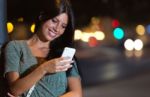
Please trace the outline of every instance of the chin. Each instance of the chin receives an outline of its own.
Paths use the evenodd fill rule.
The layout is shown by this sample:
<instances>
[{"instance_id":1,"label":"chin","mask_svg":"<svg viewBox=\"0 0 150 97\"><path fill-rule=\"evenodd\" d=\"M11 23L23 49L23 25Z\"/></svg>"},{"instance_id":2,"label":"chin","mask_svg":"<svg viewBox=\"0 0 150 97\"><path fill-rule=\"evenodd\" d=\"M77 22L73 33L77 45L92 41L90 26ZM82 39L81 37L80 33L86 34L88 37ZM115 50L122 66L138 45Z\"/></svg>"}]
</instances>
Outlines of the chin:
<instances>
[{"instance_id":1,"label":"chin","mask_svg":"<svg viewBox=\"0 0 150 97\"><path fill-rule=\"evenodd\" d=\"M56 39L58 37L47 37L48 42L49 41L52 41Z\"/></svg>"}]
</instances>

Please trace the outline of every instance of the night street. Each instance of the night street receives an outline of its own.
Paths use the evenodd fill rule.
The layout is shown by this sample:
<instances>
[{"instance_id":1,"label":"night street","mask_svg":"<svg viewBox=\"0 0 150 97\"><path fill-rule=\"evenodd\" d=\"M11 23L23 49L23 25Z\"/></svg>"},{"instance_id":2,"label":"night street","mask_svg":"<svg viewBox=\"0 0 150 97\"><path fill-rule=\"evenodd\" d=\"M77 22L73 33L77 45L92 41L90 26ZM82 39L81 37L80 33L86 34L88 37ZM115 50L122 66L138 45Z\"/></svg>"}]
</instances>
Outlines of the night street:
<instances>
[{"instance_id":1,"label":"night street","mask_svg":"<svg viewBox=\"0 0 150 97\"><path fill-rule=\"evenodd\" d=\"M90 48L87 50L79 50L77 54L79 58L79 65L80 71L82 75L82 80L84 84L84 97L149 97L150 93L149 94L150 86L150 64L149 66L150 60L150 53L148 48L143 51L143 55L139 58L134 57L130 58L128 58L124 55L124 51L122 50L104 47L98 47L96 48Z\"/></svg>"}]
</instances>

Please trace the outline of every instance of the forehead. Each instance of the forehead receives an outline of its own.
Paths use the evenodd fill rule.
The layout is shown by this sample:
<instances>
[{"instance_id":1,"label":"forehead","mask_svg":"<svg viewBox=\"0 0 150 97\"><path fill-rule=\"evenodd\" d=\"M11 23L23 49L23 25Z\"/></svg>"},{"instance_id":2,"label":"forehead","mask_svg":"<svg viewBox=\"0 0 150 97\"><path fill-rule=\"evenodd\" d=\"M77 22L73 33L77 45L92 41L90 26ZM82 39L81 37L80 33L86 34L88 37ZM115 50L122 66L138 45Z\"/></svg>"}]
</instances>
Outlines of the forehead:
<instances>
[{"instance_id":1,"label":"forehead","mask_svg":"<svg viewBox=\"0 0 150 97\"><path fill-rule=\"evenodd\" d=\"M53 18L64 19L68 19L68 15L66 13L62 13L60 14Z\"/></svg>"}]
</instances>

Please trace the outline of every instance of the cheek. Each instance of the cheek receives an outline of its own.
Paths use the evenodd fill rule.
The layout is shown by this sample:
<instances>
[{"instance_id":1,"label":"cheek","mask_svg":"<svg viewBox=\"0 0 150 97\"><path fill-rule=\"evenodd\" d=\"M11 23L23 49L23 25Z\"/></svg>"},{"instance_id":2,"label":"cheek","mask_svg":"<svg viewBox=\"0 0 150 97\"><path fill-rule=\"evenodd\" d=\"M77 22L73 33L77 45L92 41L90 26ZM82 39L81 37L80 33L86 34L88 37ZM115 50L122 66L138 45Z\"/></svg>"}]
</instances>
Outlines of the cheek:
<instances>
[{"instance_id":1,"label":"cheek","mask_svg":"<svg viewBox=\"0 0 150 97\"><path fill-rule=\"evenodd\" d=\"M46 24L43 24L42 27L42 31L44 31L46 27Z\"/></svg>"},{"instance_id":2,"label":"cheek","mask_svg":"<svg viewBox=\"0 0 150 97\"><path fill-rule=\"evenodd\" d=\"M64 34L64 31L66 30L61 30L60 33L60 35Z\"/></svg>"},{"instance_id":3,"label":"cheek","mask_svg":"<svg viewBox=\"0 0 150 97\"><path fill-rule=\"evenodd\" d=\"M46 24L45 23L42 27L42 32L44 32L48 29L48 25Z\"/></svg>"}]
</instances>

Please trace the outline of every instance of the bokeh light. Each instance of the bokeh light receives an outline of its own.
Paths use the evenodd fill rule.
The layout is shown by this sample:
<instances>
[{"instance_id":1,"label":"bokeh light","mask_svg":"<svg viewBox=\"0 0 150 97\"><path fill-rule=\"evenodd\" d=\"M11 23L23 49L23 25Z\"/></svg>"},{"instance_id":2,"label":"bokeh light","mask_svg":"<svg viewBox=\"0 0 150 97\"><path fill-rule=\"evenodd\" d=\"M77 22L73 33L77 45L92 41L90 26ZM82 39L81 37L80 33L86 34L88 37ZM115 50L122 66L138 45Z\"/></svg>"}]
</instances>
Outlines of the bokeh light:
<instances>
[{"instance_id":1,"label":"bokeh light","mask_svg":"<svg viewBox=\"0 0 150 97\"><path fill-rule=\"evenodd\" d=\"M83 32L83 34L81 40L84 42L88 42L89 41L89 37L91 37L91 34L86 32Z\"/></svg>"},{"instance_id":2,"label":"bokeh light","mask_svg":"<svg viewBox=\"0 0 150 97\"><path fill-rule=\"evenodd\" d=\"M120 24L118 20L116 19L115 18L112 22L112 27L115 28L119 26Z\"/></svg>"},{"instance_id":3,"label":"bokeh light","mask_svg":"<svg viewBox=\"0 0 150 97\"><path fill-rule=\"evenodd\" d=\"M150 34L150 23L146 28L148 34Z\"/></svg>"},{"instance_id":4,"label":"bokeh light","mask_svg":"<svg viewBox=\"0 0 150 97\"><path fill-rule=\"evenodd\" d=\"M140 51L134 51L134 55L138 58L142 57L143 53L143 50L138 50Z\"/></svg>"},{"instance_id":5,"label":"bokeh light","mask_svg":"<svg viewBox=\"0 0 150 97\"><path fill-rule=\"evenodd\" d=\"M35 30L35 26L36 26L34 22L33 24L32 24L30 29L33 34Z\"/></svg>"},{"instance_id":6,"label":"bokeh light","mask_svg":"<svg viewBox=\"0 0 150 97\"><path fill-rule=\"evenodd\" d=\"M137 25L136 30L137 34L140 35L144 35L145 33L145 27L142 25Z\"/></svg>"},{"instance_id":7,"label":"bokeh light","mask_svg":"<svg viewBox=\"0 0 150 97\"><path fill-rule=\"evenodd\" d=\"M143 43L140 39L136 39L134 42L134 46L135 50L142 50L143 47Z\"/></svg>"},{"instance_id":8,"label":"bokeh light","mask_svg":"<svg viewBox=\"0 0 150 97\"><path fill-rule=\"evenodd\" d=\"M23 22L24 20L23 16L22 18L21 16L19 19L18 17L18 22Z\"/></svg>"},{"instance_id":9,"label":"bokeh light","mask_svg":"<svg viewBox=\"0 0 150 97\"><path fill-rule=\"evenodd\" d=\"M105 39L105 35L104 32L100 31L96 31L94 34L94 36L95 36L97 40L104 40Z\"/></svg>"},{"instance_id":10,"label":"bokeh light","mask_svg":"<svg viewBox=\"0 0 150 97\"><path fill-rule=\"evenodd\" d=\"M132 51L134 48L134 41L131 39L127 39L124 44L125 49L129 51Z\"/></svg>"},{"instance_id":11,"label":"bokeh light","mask_svg":"<svg viewBox=\"0 0 150 97\"><path fill-rule=\"evenodd\" d=\"M94 37L89 37L89 42L88 43L90 47L94 47L97 46L98 43L96 38Z\"/></svg>"},{"instance_id":12,"label":"bokeh light","mask_svg":"<svg viewBox=\"0 0 150 97\"><path fill-rule=\"evenodd\" d=\"M74 40L80 40L82 37L82 31L78 29L76 30L75 31Z\"/></svg>"},{"instance_id":13,"label":"bokeh light","mask_svg":"<svg viewBox=\"0 0 150 97\"><path fill-rule=\"evenodd\" d=\"M8 22L7 25L7 29L8 33L11 33L13 31L14 27L12 23L10 22Z\"/></svg>"},{"instance_id":14,"label":"bokeh light","mask_svg":"<svg viewBox=\"0 0 150 97\"><path fill-rule=\"evenodd\" d=\"M124 32L122 28L115 28L113 32L113 34L115 38L116 39L120 40L121 39L124 37Z\"/></svg>"}]
</instances>

